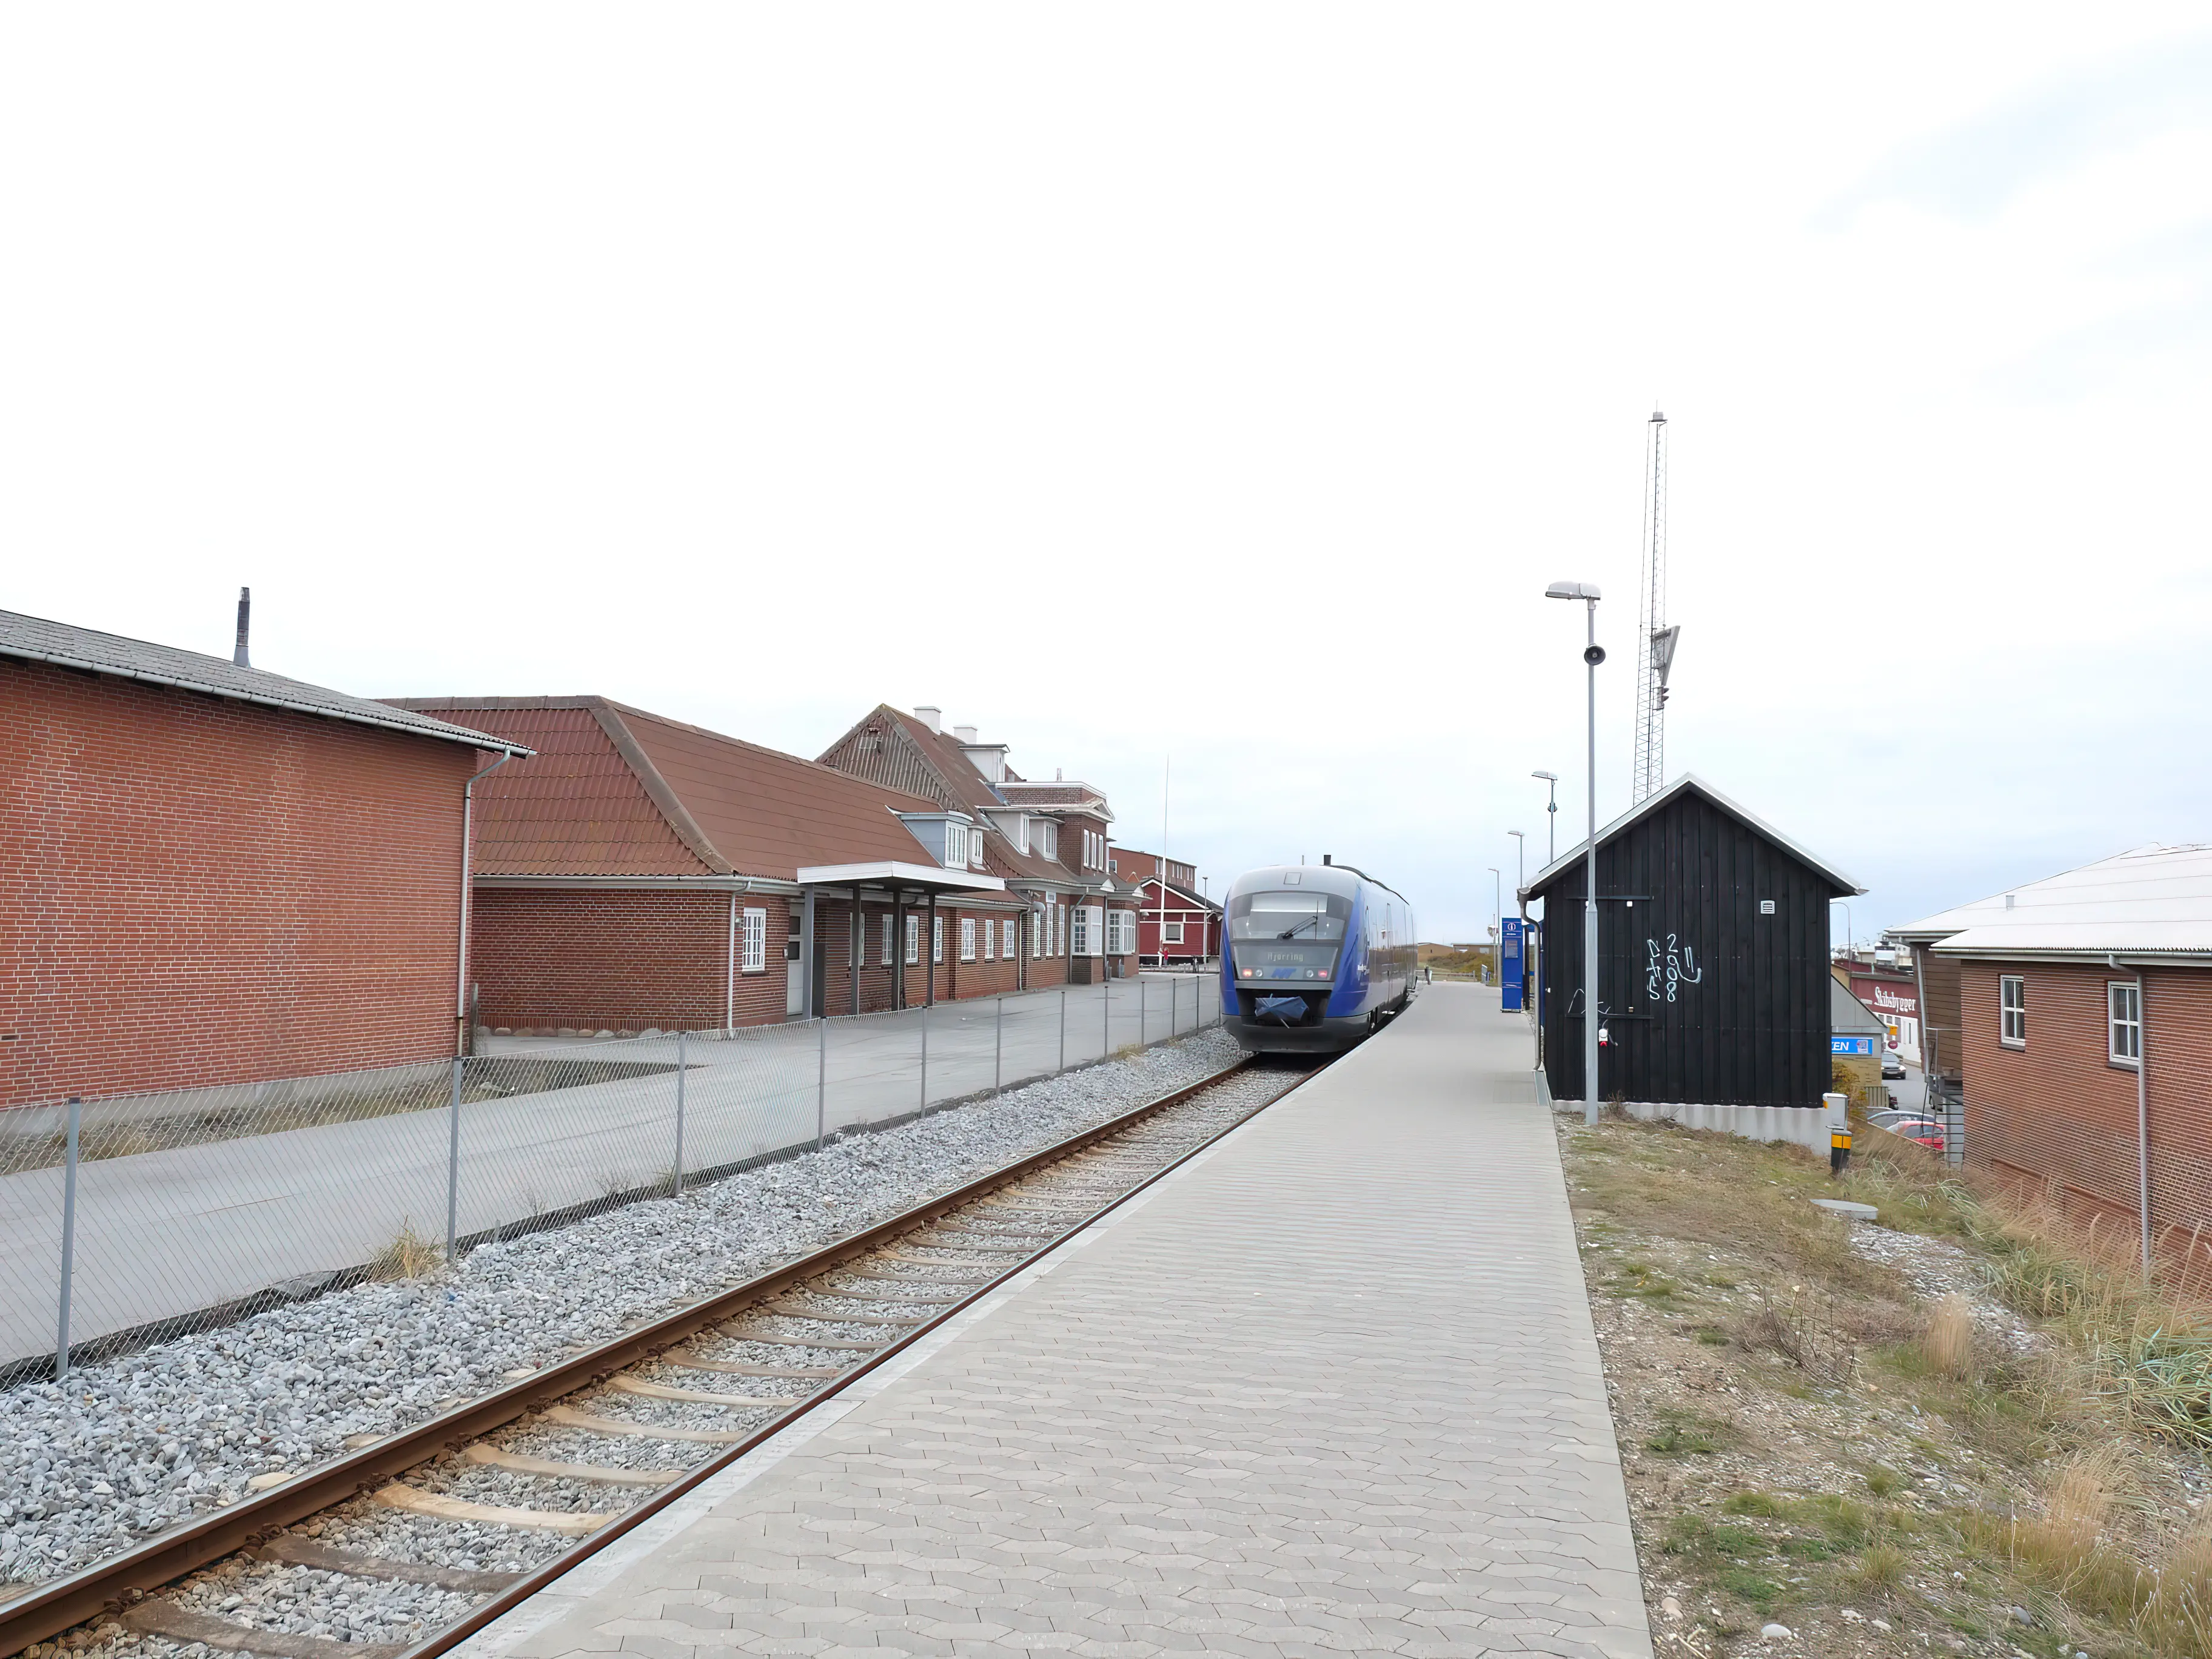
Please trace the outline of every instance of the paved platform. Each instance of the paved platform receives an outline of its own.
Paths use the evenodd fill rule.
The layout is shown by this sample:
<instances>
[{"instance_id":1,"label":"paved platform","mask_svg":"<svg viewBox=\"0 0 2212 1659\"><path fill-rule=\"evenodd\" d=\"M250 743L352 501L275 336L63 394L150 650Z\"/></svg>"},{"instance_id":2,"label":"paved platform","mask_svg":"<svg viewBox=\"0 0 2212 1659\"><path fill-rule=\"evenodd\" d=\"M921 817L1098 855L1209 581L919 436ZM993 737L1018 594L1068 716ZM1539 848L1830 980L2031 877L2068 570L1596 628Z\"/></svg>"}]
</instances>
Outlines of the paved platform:
<instances>
[{"instance_id":1,"label":"paved platform","mask_svg":"<svg viewBox=\"0 0 2212 1659\"><path fill-rule=\"evenodd\" d=\"M1463 1655L1524 1652L1643 1659L1650 1653L1624 1488L1551 1125L1530 1082L1528 1030L1480 988L1434 985L1396 1024L1112 1217L475 1638L463 1653L531 1659L619 1651L674 1659L708 1654Z\"/></svg>"}]
</instances>

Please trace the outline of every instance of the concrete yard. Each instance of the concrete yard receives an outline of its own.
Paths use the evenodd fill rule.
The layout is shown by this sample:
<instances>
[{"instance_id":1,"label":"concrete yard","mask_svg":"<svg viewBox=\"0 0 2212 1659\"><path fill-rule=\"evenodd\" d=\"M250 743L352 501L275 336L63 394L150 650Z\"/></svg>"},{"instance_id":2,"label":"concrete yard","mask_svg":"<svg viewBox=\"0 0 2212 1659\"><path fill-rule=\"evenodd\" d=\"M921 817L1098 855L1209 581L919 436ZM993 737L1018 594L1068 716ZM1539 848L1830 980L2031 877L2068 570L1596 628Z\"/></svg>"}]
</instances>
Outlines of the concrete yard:
<instances>
[{"instance_id":1,"label":"concrete yard","mask_svg":"<svg viewBox=\"0 0 2212 1659\"><path fill-rule=\"evenodd\" d=\"M672 1659L713 1654L1541 1653L1641 1659L1651 1652L1617 1451L1551 1123L1533 1088L1526 1027L1484 988L1436 985L1397 1024L1144 1194L474 1638L463 1653L533 1659L622 1650Z\"/></svg>"}]
</instances>

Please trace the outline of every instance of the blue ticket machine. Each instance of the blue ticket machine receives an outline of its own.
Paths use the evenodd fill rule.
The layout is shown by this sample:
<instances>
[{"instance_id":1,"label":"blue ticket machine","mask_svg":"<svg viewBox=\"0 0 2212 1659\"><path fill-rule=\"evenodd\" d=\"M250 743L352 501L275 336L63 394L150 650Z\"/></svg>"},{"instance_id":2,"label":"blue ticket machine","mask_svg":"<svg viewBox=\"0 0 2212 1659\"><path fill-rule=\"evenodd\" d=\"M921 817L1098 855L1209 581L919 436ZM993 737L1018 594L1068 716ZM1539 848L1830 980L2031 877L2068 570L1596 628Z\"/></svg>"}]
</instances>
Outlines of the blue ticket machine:
<instances>
[{"instance_id":1,"label":"blue ticket machine","mask_svg":"<svg viewBox=\"0 0 2212 1659\"><path fill-rule=\"evenodd\" d=\"M1502 921L1500 951L1500 975L1503 1012L1515 1012L1522 1010L1524 982L1523 924L1519 918L1509 917Z\"/></svg>"}]
</instances>

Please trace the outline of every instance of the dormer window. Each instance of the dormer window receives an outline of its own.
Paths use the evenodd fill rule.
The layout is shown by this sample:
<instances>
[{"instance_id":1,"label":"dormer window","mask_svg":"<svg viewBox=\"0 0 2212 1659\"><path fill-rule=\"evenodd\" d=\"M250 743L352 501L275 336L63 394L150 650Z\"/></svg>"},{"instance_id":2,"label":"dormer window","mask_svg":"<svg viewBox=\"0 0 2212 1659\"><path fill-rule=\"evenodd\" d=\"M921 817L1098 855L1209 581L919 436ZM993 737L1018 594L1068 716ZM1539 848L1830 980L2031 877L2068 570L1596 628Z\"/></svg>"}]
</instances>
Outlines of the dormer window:
<instances>
[{"instance_id":1,"label":"dormer window","mask_svg":"<svg viewBox=\"0 0 2212 1659\"><path fill-rule=\"evenodd\" d=\"M946 868L961 868L967 864L969 857L969 830L964 824L947 820L945 825L945 851L944 862Z\"/></svg>"},{"instance_id":2,"label":"dormer window","mask_svg":"<svg viewBox=\"0 0 2212 1659\"><path fill-rule=\"evenodd\" d=\"M983 831L978 825L969 835L969 860L972 867L980 870L985 867L985 847Z\"/></svg>"}]
</instances>

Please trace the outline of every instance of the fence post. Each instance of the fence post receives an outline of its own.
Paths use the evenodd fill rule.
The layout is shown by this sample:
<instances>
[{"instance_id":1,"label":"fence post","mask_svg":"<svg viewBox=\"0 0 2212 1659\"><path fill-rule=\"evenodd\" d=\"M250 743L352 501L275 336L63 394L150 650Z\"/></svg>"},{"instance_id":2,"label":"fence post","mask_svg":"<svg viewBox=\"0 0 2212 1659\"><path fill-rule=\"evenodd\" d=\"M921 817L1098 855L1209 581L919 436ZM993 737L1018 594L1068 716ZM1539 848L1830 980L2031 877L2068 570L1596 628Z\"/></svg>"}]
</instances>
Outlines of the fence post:
<instances>
[{"instance_id":1,"label":"fence post","mask_svg":"<svg viewBox=\"0 0 2212 1659\"><path fill-rule=\"evenodd\" d=\"M817 1018L817 1129L815 1149L819 1152L824 1145L826 1132L826 1036L828 1021L826 1016Z\"/></svg>"},{"instance_id":2,"label":"fence post","mask_svg":"<svg viewBox=\"0 0 2212 1659\"><path fill-rule=\"evenodd\" d=\"M1102 1061L1111 1058L1110 1028L1110 980L1102 978ZM1101 968L1103 975L1104 964L1102 960Z\"/></svg>"},{"instance_id":3,"label":"fence post","mask_svg":"<svg viewBox=\"0 0 2212 1659\"><path fill-rule=\"evenodd\" d=\"M75 1212L80 1143L81 1097L69 1097L57 1345L57 1382L67 1378L70 1360Z\"/></svg>"},{"instance_id":4,"label":"fence post","mask_svg":"<svg viewBox=\"0 0 2212 1659\"><path fill-rule=\"evenodd\" d=\"M1139 1028L1139 1042L1141 1048L1148 1039L1148 982L1143 979L1140 968L1139 977L1140 994Z\"/></svg>"},{"instance_id":5,"label":"fence post","mask_svg":"<svg viewBox=\"0 0 2212 1659\"><path fill-rule=\"evenodd\" d=\"M672 1175L671 1197L680 1196L683 1175L686 1097L686 1033L680 1029L677 1035L676 1107L674 1162Z\"/></svg>"},{"instance_id":6,"label":"fence post","mask_svg":"<svg viewBox=\"0 0 2212 1659\"><path fill-rule=\"evenodd\" d=\"M996 1000L994 1011L994 1097L1002 1092L1003 1025L1004 1000L1003 995Z\"/></svg>"},{"instance_id":7,"label":"fence post","mask_svg":"<svg viewBox=\"0 0 2212 1659\"><path fill-rule=\"evenodd\" d=\"M927 1000L920 1010L921 1039L921 1086L920 1106L926 1112L927 1103L927 1025L930 1004Z\"/></svg>"},{"instance_id":8,"label":"fence post","mask_svg":"<svg viewBox=\"0 0 2212 1659\"><path fill-rule=\"evenodd\" d=\"M455 1259L457 1248L458 1170L460 1109L462 1102L464 1060L457 1055L453 1062L449 1113L448 1196L447 1223L446 1254L449 1263Z\"/></svg>"}]
</instances>

